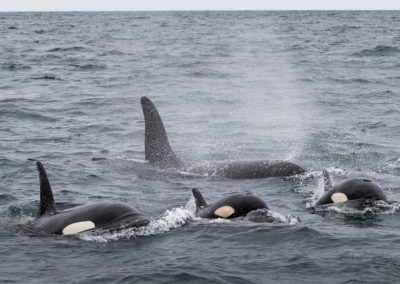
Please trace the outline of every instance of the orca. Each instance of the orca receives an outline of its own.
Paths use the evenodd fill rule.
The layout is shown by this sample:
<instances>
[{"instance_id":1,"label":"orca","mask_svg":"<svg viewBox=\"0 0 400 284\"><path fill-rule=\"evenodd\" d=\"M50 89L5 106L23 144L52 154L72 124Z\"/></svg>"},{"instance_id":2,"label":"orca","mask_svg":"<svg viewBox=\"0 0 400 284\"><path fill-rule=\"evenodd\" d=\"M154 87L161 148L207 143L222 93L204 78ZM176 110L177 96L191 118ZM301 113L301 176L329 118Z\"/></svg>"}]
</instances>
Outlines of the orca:
<instances>
[{"instance_id":1,"label":"orca","mask_svg":"<svg viewBox=\"0 0 400 284\"><path fill-rule=\"evenodd\" d=\"M214 162L199 166L187 164L180 160L173 151L169 143L167 135L161 118L157 109L151 100L143 95L141 102L145 124L145 159L152 165L162 168L176 168L193 174L200 175L215 176L236 179L249 179L275 177L289 176L306 173L303 168L293 163L286 161L271 161L267 160Z\"/></svg>"},{"instance_id":2,"label":"orca","mask_svg":"<svg viewBox=\"0 0 400 284\"><path fill-rule=\"evenodd\" d=\"M249 193L242 193L232 194L221 199L212 204L208 205L200 192L197 188L193 188L192 192L195 199L196 209L196 216L202 218L216 218L231 219L243 217L248 221L261 222L267 222L272 223L276 219L269 214L268 215L269 209L264 200L253 194Z\"/></svg>"},{"instance_id":3,"label":"orca","mask_svg":"<svg viewBox=\"0 0 400 284\"><path fill-rule=\"evenodd\" d=\"M323 173L325 194L316 202L315 206L320 206L330 204L341 204L345 203L349 207L358 210L363 210L368 207L374 206L376 201L383 201L387 204L387 198L381 186L368 179L355 178L346 180L334 186L333 186L327 170L323 169Z\"/></svg>"},{"instance_id":4,"label":"orca","mask_svg":"<svg viewBox=\"0 0 400 284\"><path fill-rule=\"evenodd\" d=\"M131 207L122 203L102 202L74 207L63 211L58 211L56 207L51 187L45 170L41 162L36 162L39 173L40 187L40 206L37 218L34 222L34 229L42 233L50 234L69 235L95 229L114 230L130 227L138 227L145 226L150 223L150 220Z\"/></svg>"}]
</instances>

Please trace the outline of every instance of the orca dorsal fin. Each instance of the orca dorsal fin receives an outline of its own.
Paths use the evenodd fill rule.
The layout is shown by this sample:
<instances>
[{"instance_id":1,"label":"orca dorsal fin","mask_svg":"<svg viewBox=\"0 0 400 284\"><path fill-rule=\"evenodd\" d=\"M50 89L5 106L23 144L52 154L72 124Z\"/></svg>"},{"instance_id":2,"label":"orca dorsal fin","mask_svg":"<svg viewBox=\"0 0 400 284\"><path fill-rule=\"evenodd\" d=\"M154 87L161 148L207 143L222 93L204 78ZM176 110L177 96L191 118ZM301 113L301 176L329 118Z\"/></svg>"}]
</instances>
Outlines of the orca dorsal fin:
<instances>
[{"instance_id":1,"label":"orca dorsal fin","mask_svg":"<svg viewBox=\"0 0 400 284\"><path fill-rule=\"evenodd\" d=\"M201 207L207 207L207 204L205 200L200 192L197 188L193 188L192 191L193 195L195 199L196 207L196 209L199 209Z\"/></svg>"},{"instance_id":2,"label":"orca dorsal fin","mask_svg":"<svg viewBox=\"0 0 400 284\"><path fill-rule=\"evenodd\" d=\"M149 98L144 96L141 98L141 102L145 123L145 159L151 163L163 167L179 167L181 163L180 161L172 150L170 145L168 139L163 123L159 114L155 106Z\"/></svg>"},{"instance_id":3,"label":"orca dorsal fin","mask_svg":"<svg viewBox=\"0 0 400 284\"><path fill-rule=\"evenodd\" d=\"M40 161L36 162L39 173L40 187L40 207L38 215L38 218L44 215L51 215L56 213L57 212L54 199L49 181L45 170L43 166Z\"/></svg>"},{"instance_id":4,"label":"orca dorsal fin","mask_svg":"<svg viewBox=\"0 0 400 284\"><path fill-rule=\"evenodd\" d=\"M333 189L333 187L329 174L325 168L322 173L324 180L324 191L326 192L332 189Z\"/></svg>"}]
</instances>

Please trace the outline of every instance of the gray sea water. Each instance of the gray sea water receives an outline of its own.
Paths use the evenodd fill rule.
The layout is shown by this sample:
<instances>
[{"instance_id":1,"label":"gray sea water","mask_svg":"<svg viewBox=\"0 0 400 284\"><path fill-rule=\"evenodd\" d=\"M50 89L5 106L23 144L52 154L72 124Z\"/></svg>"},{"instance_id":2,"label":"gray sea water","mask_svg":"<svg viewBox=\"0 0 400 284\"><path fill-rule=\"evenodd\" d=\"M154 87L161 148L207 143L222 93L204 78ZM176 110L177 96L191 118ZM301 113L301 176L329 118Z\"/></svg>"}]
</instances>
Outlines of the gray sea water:
<instances>
[{"instance_id":1,"label":"gray sea water","mask_svg":"<svg viewBox=\"0 0 400 284\"><path fill-rule=\"evenodd\" d=\"M321 170L327 168L335 184L352 177L369 177L382 185L389 200L400 202L400 12L314 12L138 12L82 13L0 13L0 254L0 283L296 283L397 283L400 275L400 216L397 212L376 216L354 216L341 213L311 214L308 209L323 192ZM154 101L164 121L171 145L180 158L193 162L244 159L287 159L308 169L307 175L287 179L275 178L248 180L235 180L188 176L155 170L144 161L144 124L140 100L145 95ZM35 218L39 203L39 184L35 163L27 159L40 159L47 169L58 209L107 200L127 203L152 219L150 226L137 230L125 230L118 233L83 233L76 236L38 236L22 233L14 228ZM248 191L261 196L284 222L276 224L263 224L240 221L202 220L195 217L191 187L199 187L209 202L231 193Z\"/></svg>"}]
</instances>

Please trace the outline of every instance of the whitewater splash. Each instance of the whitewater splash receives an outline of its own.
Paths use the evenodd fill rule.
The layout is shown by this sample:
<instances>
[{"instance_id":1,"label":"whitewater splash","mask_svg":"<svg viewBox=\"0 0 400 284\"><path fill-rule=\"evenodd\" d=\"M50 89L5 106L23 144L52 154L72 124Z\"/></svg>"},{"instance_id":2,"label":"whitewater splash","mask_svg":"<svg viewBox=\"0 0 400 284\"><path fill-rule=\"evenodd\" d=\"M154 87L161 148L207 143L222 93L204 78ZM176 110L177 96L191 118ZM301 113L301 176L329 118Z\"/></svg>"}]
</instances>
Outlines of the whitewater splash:
<instances>
[{"instance_id":1,"label":"whitewater splash","mask_svg":"<svg viewBox=\"0 0 400 284\"><path fill-rule=\"evenodd\" d=\"M315 207L315 212L321 214L327 214L331 213L336 214L342 214L346 216L355 216L378 215L386 215L395 214L400 208L400 203L396 202L387 202L380 200L371 203L371 205L366 207L361 210L357 210L351 205L351 201L343 202L344 203L329 204Z\"/></svg>"},{"instance_id":2,"label":"whitewater splash","mask_svg":"<svg viewBox=\"0 0 400 284\"><path fill-rule=\"evenodd\" d=\"M276 212L270 210L266 210L266 215L263 217L271 217L272 222L270 223L285 223L290 225L294 225L300 223L301 221L299 217L298 216L288 215L286 216ZM245 216L246 217L241 217L230 219L216 218L218 219L203 219L201 220L206 220L207 223L231 223L239 221L248 221L254 223L261 224L259 223L266 224L271 224L268 222L262 222L264 221L258 222L254 220L250 219L249 219ZM257 211L261 210L265 210L263 209L258 209Z\"/></svg>"},{"instance_id":3,"label":"whitewater splash","mask_svg":"<svg viewBox=\"0 0 400 284\"><path fill-rule=\"evenodd\" d=\"M298 177L302 180L306 180L309 179L316 178L318 179L318 183L316 187L313 185L306 187L300 191L306 195L306 207L309 208L313 207L319 199L323 196L325 192L322 171L310 171ZM335 167L329 167L325 169L331 174L340 175L344 175L347 173L345 169L343 169Z\"/></svg>"},{"instance_id":4,"label":"whitewater splash","mask_svg":"<svg viewBox=\"0 0 400 284\"><path fill-rule=\"evenodd\" d=\"M195 219L194 212L186 207L184 208L176 208L166 211L160 218L152 220L147 226L136 228L129 228L111 232L107 231L99 232L91 232L79 234L78 237L83 240L90 241L99 242L103 242L116 241L122 239L128 239L135 238L141 236L147 236L161 234L165 233L171 230L176 228L181 227L186 224L190 220Z\"/></svg>"},{"instance_id":5,"label":"whitewater splash","mask_svg":"<svg viewBox=\"0 0 400 284\"><path fill-rule=\"evenodd\" d=\"M268 213L276 220L281 223L286 223L292 225L293 225L297 224L301 222L299 217L298 216L288 215L287 216L280 214L280 213L269 210L269 212Z\"/></svg>"}]
</instances>

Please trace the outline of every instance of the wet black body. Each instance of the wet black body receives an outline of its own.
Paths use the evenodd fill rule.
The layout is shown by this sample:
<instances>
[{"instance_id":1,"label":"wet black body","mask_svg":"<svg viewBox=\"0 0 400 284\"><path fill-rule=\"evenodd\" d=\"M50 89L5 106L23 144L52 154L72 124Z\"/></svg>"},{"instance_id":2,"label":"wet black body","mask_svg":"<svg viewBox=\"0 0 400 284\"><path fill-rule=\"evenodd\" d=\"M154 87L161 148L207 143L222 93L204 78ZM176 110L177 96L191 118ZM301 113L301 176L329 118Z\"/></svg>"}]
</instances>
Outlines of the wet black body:
<instances>
[{"instance_id":1,"label":"wet black body","mask_svg":"<svg viewBox=\"0 0 400 284\"><path fill-rule=\"evenodd\" d=\"M195 174L217 176L238 179L247 179L273 177L288 176L305 173L303 168L293 163L286 161L270 161L266 160L248 161L238 161L218 162L201 166L195 166L187 165L180 160L175 154L170 146L162 120L155 106L150 99L146 97L141 97L141 103L145 121L145 159L154 165L164 168L177 168Z\"/></svg>"},{"instance_id":2,"label":"wet black body","mask_svg":"<svg viewBox=\"0 0 400 284\"><path fill-rule=\"evenodd\" d=\"M387 200L382 188L377 184L368 179L358 179L360 178L346 180L343 182L334 186L333 187L328 173L325 169L323 172L325 187L325 193L316 204L316 206L329 204L334 203L332 199L332 195L336 193L341 193L345 194L348 200L349 204L352 204L355 209L360 209L367 206L370 206L372 201L376 201L381 200L386 202Z\"/></svg>"},{"instance_id":3,"label":"wet black body","mask_svg":"<svg viewBox=\"0 0 400 284\"><path fill-rule=\"evenodd\" d=\"M202 195L198 189L193 189L192 191L195 198L196 206L196 216L203 218L224 218L229 219L241 217L245 217L249 215L249 220L259 222L274 222L273 218L267 214L268 212L268 207L264 200L250 193L241 193L233 194L223 198L212 204L208 205L207 204ZM227 216L223 216L216 214L217 210L223 208L227 208L231 207L234 211Z\"/></svg>"},{"instance_id":4,"label":"wet black body","mask_svg":"<svg viewBox=\"0 0 400 284\"><path fill-rule=\"evenodd\" d=\"M150 220L142 215L134 209L126 205L121 203L102 202L99 203L84 205L58 212L52 215L44 215L36 220L35 227L41 231L51 234L61 234L64 228L71 224L84 221L91 221L95 224L95 228L115 230L124 227L138 227L147 225Z\"/></svg>"},{"instance_id":5,"label":"wet black body","mask_svg":"<svg viewBox=\"0 0 400 284\"><path fill-rule=\"evenodd\" d=\"M147 225L149 223L149 219L142 215L130 206L121 203L103 202L79 206L62 211L57 211L56 209L52 192L45 170L41 163L38 160L37 165L39 171L40 185L40 208L38 216L34 223L35 228L39 231L51 234L63 234L63 229L71 224L84 221L90 221L94 223L96 230L97 228L114 230L124 227L138 227Z\"/></svg>"},{"instance_id":6,"label":"wet black body","mask_svg":"<svg viewBox=\"0 0 400 284\"><path fill-rule=\"evenodd\" d=\"M211 163L206 166L190 167L185 169L192 173L211 176L213 175L235 179L249 179L262 178L286 176L290 176L305 173L304 169L297 165L287 161L277 161L257 160L252 161L234 161Z\"/></svg>"}]
</instances>

